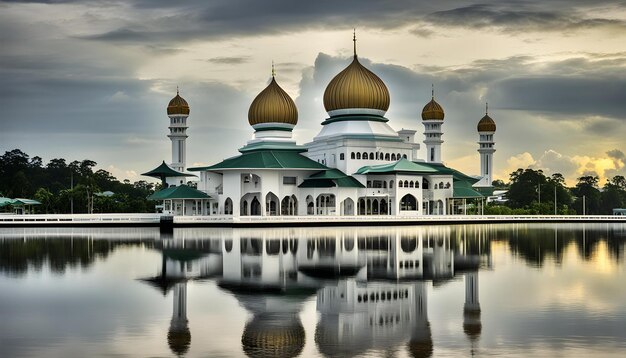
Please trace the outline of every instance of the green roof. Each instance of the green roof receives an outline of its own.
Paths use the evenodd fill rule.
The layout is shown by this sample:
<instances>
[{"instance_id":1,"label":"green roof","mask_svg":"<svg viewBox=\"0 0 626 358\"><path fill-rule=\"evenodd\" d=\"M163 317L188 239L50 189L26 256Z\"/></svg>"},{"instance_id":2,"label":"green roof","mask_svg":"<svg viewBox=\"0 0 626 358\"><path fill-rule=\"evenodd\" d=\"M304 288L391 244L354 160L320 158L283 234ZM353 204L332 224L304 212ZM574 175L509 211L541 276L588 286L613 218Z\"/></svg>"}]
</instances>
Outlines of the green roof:
<instances>
[{"instance_id":1,"label":"green roof","mask_svg":"<svg viewBox=\"0 0 626 358\"><path fill-rule=\"evenodd\" d=\"M484 196L492 196L495 189L495 188L491 186L489 187L473 187L473 189L480 193Z\"/></svg>"},{"instance_id":2,"label":"green roof","mask_svg":"<svg viewBox=\"0 0 626 358\"><path fill-rule=\"evenodd\" d=\"M480 198L484 196L472 188L471 183L467 181L460 180L454 181L453 188L453 198Z\"/></svg>"},{"instance_id":3,"label":"green roof","mask_svg":"<svg viewBox=\"0 0 626 358\"><path fill-rule=\"evenodd\" d=\"M196 176L192 174L183 173L175 170L170 167L163 161L161 165L154 169L141 175L148 176L158 178L163 180L164 177L173 177L192 176Z\"/></svg>"},{"instance_id":4,"label":"green roof","mask_svg":"<svg viewBox=\"0 0 626 358\"><path fill-rule=\"evenodd\" d=\"M210 198L207 194L196 189L190 187L186 185L180 185L178 186L172 186L154 193L146 198L149 200L159 200L182 199L206 199Z\"/></svg>"},{"instance_id":5,"label":"green roof","mask_svg":"<svg viewBox=\"0 0 626 358\"><path fill-rule=\"evenodd\" d=\"M442 175L452 175L455 181L459 180L466 181L472 184L480 180L479 179L469 176L459 171L445 166L444 164L440 163L415 162L417 163L435 170Z\"/></svg>"},{"instance_id":6,"label":"green roof","mask_svg":"<svg viewBox=\"0 0 626 358\"><path fill-rule=\"evenodd\" d=\"M10 199L11 198L0 197L0 207L2 207L10 205L16 206L35 205L41 205L41 202L40 202L36 200L20 198Z\"/></svg>"},{"instance_id":7,"label":"green roof","mask_svg":"<svg viewBox=\"0 0 626 358\"><path fill-rule=\"evenodd\" d=\"M376 174L399 173L408 173L431 174L437 174L438 170L425 165L425 163L416 162L412 162L404 158L392 163L370 166L364 166L357 170L356 174Z\"/></svg>"},{"instance_id":8,"label":"green roof","mask_svg":"<svg viewBox=\"0 0 626 358\"><path fill-rule=\"evenodd\" d=\"M189 168L190 171L200 171L204 170L215 171L234 169L303 169L324 170L329 168L309 158L302 155L297 151L291 150L258 150L260 151L243 152L241 155L227 159L215 165L203 167Z\"/></svg>"},{"instance_id":9,"label":"green roof","mask_svg":"<svg viewBox=\"0 0 626 358\"><path fill-rule=\"evenodd\" d=\"M366 187L356 179L348 175L337 169L331 169L319 172L312 175L303 181L304 182L298 186L301 188L318 188L341 187L363 188Z\"/></svg>"}]
</instances>

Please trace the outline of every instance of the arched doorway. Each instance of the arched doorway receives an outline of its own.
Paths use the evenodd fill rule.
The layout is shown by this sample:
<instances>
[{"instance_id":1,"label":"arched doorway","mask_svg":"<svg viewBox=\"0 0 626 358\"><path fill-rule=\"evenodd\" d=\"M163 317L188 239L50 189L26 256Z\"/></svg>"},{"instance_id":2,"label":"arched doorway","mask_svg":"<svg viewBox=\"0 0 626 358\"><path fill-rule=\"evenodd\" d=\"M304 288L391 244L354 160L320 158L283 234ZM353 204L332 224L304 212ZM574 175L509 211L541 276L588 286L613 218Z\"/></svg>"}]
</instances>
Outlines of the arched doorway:
<instances>
[{"instance_id":1,"label":"arched doorway","mask_svg":"<svg viewBox=\"0 0 626 358\"><path fill-rule=\"evenodd\" d=\"M410 194L407 194L401 198L400 205L400 211L417 211L417 200L414 196Z\"/></svg>"},{"instance_id":2,"label":"arched doorway","mask_svg":"<svg viewBox=\"0 0 626 358\"><path fill-rule=\"evenodd\" d=\"M307 208L307 215L314 215L315 213L314 201L312 196L310 195L309 194L306 198Z\"/></svg>"},{"instance_id":3,"label":"arched doorway","mask_svg":"<svg viewBox=\"0 0 626 358\"><path fill-rule=\"evenodd\" d=\"M297 215L297 199L294 194L293 196L285 196L281 202L281 215L287 216L288 215L290 216Z\"/></svg>"},{"instance_id":4,"label":"arched doorway","mask_svg":"<svg viewBox=\"0 0 626 358\"><path fill-rule=\"evenodd\" d=\"M350 198L348 198L343 201L342 202L340 206L341 215L354 215L355 206L354 205L354 201Z\"/></svg>"},{"instance_id":5,"label":"arched doorway","mask_svg":"<svg viewBox=\"0 0 626 358\"><path fill-rule=\"evenodd\" d=\"M261 205L259 201L256 196L255 196L251 202L250 207L250 215L253 216L260 216L261 214Z\"/></svg>"},{"instance_id":6,"label":"arched doorway","mask_svg":"<svg viewBox=\"0 0 626 358\"><path fill-rule=\"evenodd\" d=\"M278 209L279 205L279 199L276 195L271 192L269 192L266 196L265 200L266 202L266 216L275 216L279 215Z\"/></svg>"},{"instance_id":7,"label":"arched doorway","mask_svg":"<svg viewBox=\"0 0 626 358\"><path fill-rule=\"evenodd\" d=\"M320 194L316 199L316 206L318 215L333 215L335 212L335 194Z\"/></svg>"},{"instance_id":8,"label":"arched doorway","mask_svg":"<svg viewBox=\"0 0 626 358\"><path fill-rule=\"evenodd\" d=\"M230 197L225 200L224 207L224 214L227 215L232 215L233 213L233 203Z\"/></svg>"},{"instance_id":9,"label":"arched doorway","mask_svg":"<svg viewBox=\"0 0 626 358\"><path fill-rule=\"evenodd\" d=\"M241 209L240 207L241 216L247 216L249 215L248 204L247 200L242 200L241 203Z\"/></svg>"}]
</instances>

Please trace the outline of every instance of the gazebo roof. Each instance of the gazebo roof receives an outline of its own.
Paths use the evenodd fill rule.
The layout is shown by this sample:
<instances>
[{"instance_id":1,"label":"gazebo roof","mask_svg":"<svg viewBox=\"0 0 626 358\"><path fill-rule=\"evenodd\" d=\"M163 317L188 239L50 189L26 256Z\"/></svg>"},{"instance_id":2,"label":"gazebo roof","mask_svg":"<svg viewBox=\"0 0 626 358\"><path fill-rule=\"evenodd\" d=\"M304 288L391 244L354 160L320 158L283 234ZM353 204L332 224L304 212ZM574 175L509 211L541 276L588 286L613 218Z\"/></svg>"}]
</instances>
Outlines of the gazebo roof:
<instances>
[{"instance_id":1,"label":"gazebo roof","mask_svg":"<svg viewBox=\"0 0 626 358\"><path fill-rule=\"evenodd\" d=\"M156 178L163 179L163 177L181 177L186 176L184 177L195 176L194 174L183 173L175 170L170 167L163 161L161 165L154 169L148 172L142 174L142 175Z\"/></svg>"},{"instance_id":2,"label":"gazebo roof","mask_svg":"<svg viewBox=\"0 0 626 358\"><path fill-rule=\"evenodd\" d=\"M211 166L203 167L189 168L190 171L204 171L202 170L216 171L238 169L313 169L322 170L327 169L327 167L309 158L302 155L297 151L293 150L260 150L258 151L245 152L238 156L226 159L221 162Z\"/></svg>"}]
</instances>

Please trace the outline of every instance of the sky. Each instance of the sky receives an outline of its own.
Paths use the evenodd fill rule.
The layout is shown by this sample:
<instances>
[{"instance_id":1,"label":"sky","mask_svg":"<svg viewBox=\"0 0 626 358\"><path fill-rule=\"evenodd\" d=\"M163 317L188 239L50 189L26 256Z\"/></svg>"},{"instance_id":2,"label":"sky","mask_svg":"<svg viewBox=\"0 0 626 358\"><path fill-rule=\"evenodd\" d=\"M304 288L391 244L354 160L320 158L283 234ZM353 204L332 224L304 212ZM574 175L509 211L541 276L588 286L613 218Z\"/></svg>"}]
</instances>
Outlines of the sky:
<instances>
[{"instance_id":1,"label":"sky","mask_svg":"<svg viewBox=\"0 0 626 358\"><path fill-rule=\"evenodd\" d=\"M613 175L626 175L626 1L581 0L521 1L393 1L355 0L337 1L249 0L175 1L151 0L101 1L90 0L0 1L0 152L18 148L45 161L58 157L74 160L91 159L120 179L141 180L140 174L157 166L162 160L171 161L166 107L178 87L191 108L187 142L188 166L211 164L236 154L254 132L247 122L248 107L256 95L268 84L274 60L278 83L296 100L300 118L293 135L301 145L311 141L327 117L321 100L327 83L352 60L352 29L356 28L359 59L385 82L390 91L391 104L386 116L394 129L416 129L422 141L421 109L430 99L432 83L445 115L442 155L444 163L471 175L479 172L476 125L489 102L489 114L497 123L494 177L508 181L509 174L518 168L543 169L546 174L562 173L572 186L581 175L599 175L601 185Z\"/></svg>"}]
</instances>

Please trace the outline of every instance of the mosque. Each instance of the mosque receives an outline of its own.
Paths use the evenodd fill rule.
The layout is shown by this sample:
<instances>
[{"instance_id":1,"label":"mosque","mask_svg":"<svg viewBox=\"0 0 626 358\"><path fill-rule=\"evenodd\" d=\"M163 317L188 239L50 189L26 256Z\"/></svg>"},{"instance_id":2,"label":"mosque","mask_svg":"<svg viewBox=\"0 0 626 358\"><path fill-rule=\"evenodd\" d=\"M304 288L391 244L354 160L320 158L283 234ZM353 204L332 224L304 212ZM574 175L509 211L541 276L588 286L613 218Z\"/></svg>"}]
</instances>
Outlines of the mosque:
<instances>
[{"instance_id":1,"label":"mosque","mask_svg":"<svg viewBox=\"0 0 626 358\"><path fill-rule=\"evenodd\" d=\"M421 112L426 158L417 157L420 144L416 139L417 129L394 130L385 116L390 104L390 95L386 85L379 77L360 63L356 50L356 38L354 38L354 54L351 63L331 80L324 92L323 100L328 116L321 124L321 129L311 142L302 145L295 142L291 133L298 122L298 110L293 100L278 84L274 71L269 85L255 97L248 111L248 121L254 131L253 137L239 150L240 154L209 166L186 168L187 119L190 113L190 106L178 93L169 103L167 110L172 150L172 161L144 174L162 180L162 189L148 198L164 203L158 206L161 211L173 215L217 215L233 217L252 216L328 216L379 215L402 216L466 214L468 202L477 204L493 193L492 183L495 123L488 113L477 123L480 175L476 177L467 175L444 165L442 156L444 109L435 99L434 90L431 98ZM200 177L196 188L186 185L186 177Z\"/></svg>"}]
</instances>

